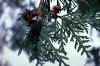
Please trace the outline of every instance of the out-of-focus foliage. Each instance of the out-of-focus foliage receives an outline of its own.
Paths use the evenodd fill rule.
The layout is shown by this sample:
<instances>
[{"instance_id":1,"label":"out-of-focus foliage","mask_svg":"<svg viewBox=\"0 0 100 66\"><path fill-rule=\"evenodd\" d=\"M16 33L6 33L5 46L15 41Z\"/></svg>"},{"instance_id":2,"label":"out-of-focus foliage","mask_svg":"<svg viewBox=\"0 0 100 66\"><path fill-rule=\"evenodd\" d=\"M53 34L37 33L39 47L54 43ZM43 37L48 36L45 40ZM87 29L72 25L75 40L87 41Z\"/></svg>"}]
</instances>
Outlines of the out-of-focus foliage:
<instances>
[{"instance_id":1,"label":"out-of-focus foliage","mask_svg":"<svg viewBox=\"0 0 100 66\"><path fill-rule=\"evenodd\" d=\"M9 18L13 19L12 20L12 22L11 20L12 24L15 24L10 28L6 28L6 26L2 27L2 30L6 32L3 32L7 34L4 39L6 43L4 44L8 44L7 45L11 47L9 48L12 48L14 50L19 48L21 43L22 43L23 39L25 35L26 34L22 32L26 32L23 30L25 29L25 25L21 24L23 23L18 23L17 21L16 22L14 17L19 14L17 14L18 12L18 8L20 10L20 14L23 9L24 7L24 9L30 4L25 3L25 0L1 0L0 3L0 20L1 18L0 24L2 25L3 24L7 24L5 23L6 21L9 22ZM6 40L6 39L8 35L7 33L10 32L10 30L13 35L11 36L9 37L11 37L10 41L8 40ZM9 16L7 17L6 18L7 14L5 16L4 14L6 11L9 12ZM2 36L3 34L1 31L0 35ZM5 18L6 19L2 20L3 16ZM17 17L15 18L17 19ZM20 27L20 31L19 29Z\"/></svg>"},{"instance_id":2,"label":"out-of-focus foliage","mask_svg":"<svg viewBox=\"0 0 100 66\"><path fill-rule=\"evenodd\" d=\"M26 1L24 0L3 0L2 3L7 3L8 6L15 8L22 8L26 6L26 5L22 3Z\"/></svg>"},{"instance_id":3,"label":"out-of-focus foliage","mask_svg":"<svg viewBox=\"0 0 100 66\"><path fill-rule=\"evenodd\" d=\"M11 48L14 50L18 49L19 47L20 49L21 44L23 41L25 34L25 27L21 25L23 24L21 24L15 23L11 29L11 30L13 33L12 38L11 36L10 42L12 43ZM16 26L16 24L17 24L17 25ZM19 28L20 28L20 29L19 30Z\"/></svg>"},{"instance_id":4,"label":"out-of-focus foliage","mask_svg":"<svg viewBox=\"0 0 100 66\"><path fill-rule=\"evenodd\" d=\"M90 51L91 55L91 59L88 59L86 63L86 64L93 63L94 63L94 66L100 66L100 60L99 62L100 58L100 54L99 56L100 51L100 47L96 48L97 47L93 47Z\"/></svg>"}]
</instances>

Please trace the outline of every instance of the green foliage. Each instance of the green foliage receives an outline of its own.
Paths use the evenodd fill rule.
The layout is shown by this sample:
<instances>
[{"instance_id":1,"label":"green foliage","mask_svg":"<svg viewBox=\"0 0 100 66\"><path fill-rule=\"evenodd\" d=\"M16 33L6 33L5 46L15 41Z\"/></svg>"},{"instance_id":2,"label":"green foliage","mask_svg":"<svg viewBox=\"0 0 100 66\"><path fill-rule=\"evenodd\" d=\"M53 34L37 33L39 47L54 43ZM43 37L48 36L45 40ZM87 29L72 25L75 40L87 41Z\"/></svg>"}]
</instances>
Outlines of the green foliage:
<instances>
[{"instance_id":1,"label":"green foliage","mask_svg":"<svg viewBox=\"0 0 100 66\"><path fill-rule=\"evenodd\" d=\"M88 11L92 11L92 12L94 11L95 12L95 11L100 11L99 5L100 6L100 1L99 0L92 0L92 1L91 0L85 0L85 2L81 2L81 0L77 0L79 8L80 11L85 11L88 12ZM86 2L88 2L86 3ZM87 4L87 3L89 3Z\"/></svg>"},{"instance_id":2,"label":"green foliage","mask_svg":"<svg viewBox=\"0 0 100 66\"><path fill-rule=\"evenodd\" d=\"M66 64L64 60L68 60L67 56L66 58L67 52L65 51L65 47L68 42L69 39L71 41L69 42L74 42L75 44L75 46L74 46L77 51L78 52L82 50L81 54L82 56L85 52L88 57L89 57L89 53L87 49L91 46L90 45L86 45L87 42L89 42L89 38L86 36L84 36L84 33L88 33L88 25L90 25L98 30L99 27L100 29L100 27L98 24L97 26L98 20L93 17L94 13L94 12L91 11L86 13L82 13L78 10L77 9L74 13L73 10L75 7L74 8L70 7L71 5L75 4L76 1L72 2L74 1L68 0L69 1L63 0L58 1L63 4L64 4L63 8L61 9L67 11L67 14L60 16L56 19L54 19L54 22L50 17L50 12L49 14L48 9L44 4L41 8L44 13L44 14L43 18L42 16L38 23L28 29L30 31L27 34L23 44L22 43L22 47L20 49L18 54L20 54L23 48L25 50L29 53L30 57L30 59L29 57L30 62L36 59L37 61L37 62L36 66L39 64L41 65L48 61L54 63L55 63L55 61L59 62L59 66L62 66L60 65L64 64L64 66L68 66L70 65ZM59 47L55 47L54 45L55 43L59 43L58 44ZM22 13L22 15L22 20L24 17ZM58 19L62 20L61 21L60 23Z\"/></svg>"}]
</instances>

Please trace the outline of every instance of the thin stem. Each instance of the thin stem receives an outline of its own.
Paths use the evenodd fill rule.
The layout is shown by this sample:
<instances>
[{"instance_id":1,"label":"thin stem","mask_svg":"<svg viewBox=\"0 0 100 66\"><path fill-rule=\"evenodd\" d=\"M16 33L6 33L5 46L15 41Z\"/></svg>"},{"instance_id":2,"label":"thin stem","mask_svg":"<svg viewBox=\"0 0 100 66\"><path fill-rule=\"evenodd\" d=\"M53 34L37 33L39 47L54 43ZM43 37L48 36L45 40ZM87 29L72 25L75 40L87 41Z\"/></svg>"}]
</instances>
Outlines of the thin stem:
<instances>
[{"instance_id":1,"label":"thin stem","mask_svg":"<svg viewBox=\"0 0 100 66\"><path fill-rule=\"evenodd\" d=\"M47 0L47 3L48 11L50 11L50 0Z\"/></svg>"}]
</instances>

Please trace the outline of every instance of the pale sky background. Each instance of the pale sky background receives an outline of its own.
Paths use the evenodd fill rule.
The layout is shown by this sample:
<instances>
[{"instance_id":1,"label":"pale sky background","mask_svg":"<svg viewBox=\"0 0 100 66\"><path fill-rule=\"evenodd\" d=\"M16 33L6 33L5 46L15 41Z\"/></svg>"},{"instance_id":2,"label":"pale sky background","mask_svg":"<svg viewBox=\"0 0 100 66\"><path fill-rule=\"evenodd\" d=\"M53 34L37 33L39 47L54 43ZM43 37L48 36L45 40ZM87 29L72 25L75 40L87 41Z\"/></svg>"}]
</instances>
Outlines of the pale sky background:
<instances>
[{"instance_id":1,"label":"pale sky background","mask_svg":"<svg viewBox=\"0 0 100 66\"><path fill-rule=\"evenodd\" d=\"M34 61L31 63L30 64L27 56L25 53L26 52L22 52L20 56L18 56L18 51L14 51L10 50L7 46L4 46L4 53L3 57L4 61L3 61L4 63L7 59L10 63L14 63L13 64L12 66L35 66L35 61ZM80 51L78 54L77 52L74 48L74 43L70 42L67 44L66 43L66 47L65 47L68 54L67 56L69 59L69 60L65 62L67 63L71 66L84 66L85 63L87 58L85 54L82 56L81 57ZM11 18L9 15L11 11L11 8L6 5L6 3L2 6L7 9L4 11L4 13L0 19L0 27L4 21L6 23L6 27L9 28L13 25L12 21L13 23L16 19L16 18L18 15L20 11L20 9L15 9L15 13L14 16L16 17ZM98 32L94 29L93 28L93 33L92 37L94 41L92 42L87 43L93 45L91 46L96 46L96 47L100 46L100 42L99 44L100 38L98 38L97 33ZM53 64L48 62L45 62L47 63L43 66L58 66L58 63ZM38 4L39 2L39 0L32 0L36 3L35 4ZM10 36L13 34L10 32L7 34ZM29 3L29 1L27 0L26 1L25 3ZM55 3L54 1L52 4L52 7ZM88 36L90 36L89 33ZM39 5L35 5L37 6Z\"/></svg>"}]
</instances>

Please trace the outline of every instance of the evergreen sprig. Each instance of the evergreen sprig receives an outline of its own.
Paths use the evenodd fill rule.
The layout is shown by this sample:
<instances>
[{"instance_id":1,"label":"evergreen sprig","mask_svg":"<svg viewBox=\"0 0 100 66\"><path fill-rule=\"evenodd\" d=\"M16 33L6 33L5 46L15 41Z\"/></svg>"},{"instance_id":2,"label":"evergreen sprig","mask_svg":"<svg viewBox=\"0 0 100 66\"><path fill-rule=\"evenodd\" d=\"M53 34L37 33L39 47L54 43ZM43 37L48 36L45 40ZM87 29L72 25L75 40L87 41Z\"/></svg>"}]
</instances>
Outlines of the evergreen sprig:
<instances>
[{"instance_id":1,"label":"evergreen sprig","mask_svg":"<svg viewBox=\"0 0 100 66\"><path fill-rule=\"evenodd\" d=\"M74 46L78 53L81 49L82 50L81 54L82 56L85 52L88 58L89 57L89 53L88 49L90 46L91 45L86 45L87 42L89 42L89 38L83 34L86 33L88 34L88 25L90 25L95 28L99 31L100 31L98 28L100 28L100 26L97 24L100 23L99 20L96 19L94 14L95 10L91 10L87 12L79 9L81 8L79 7L76 11L72 11L74 10L76 6L75 4L78 4L80 6L79 3L76 3L76 0L75 1L73 0L59 0L59 1L57 0L57 1L59 4L59 6L61 2L63 5L63 6L61 10L63 10L67 12L65 15L59 16L57 14L57 18L53 20L52 20L49 9L48 8L46 3L41 6L41 10L44 12L43 15L39 21L30 27L29 31L26 36L24 43L23 43L21 48L20 49L18 54L20 54L22 50L22 49L27 51L26 52L29 54L30 57L29 58L30 62L36 59L37 61L37 62L36 66L40 64L41 65L45 64L43 63L48 61L54 63L55 63L55 61L59 62L59 66L61 66L63 64L65 66L70 66L64 62L66 61L64 60L68 60L68 57L66 57L67 53L65 50L65 47L68 42L69 39L71 41L69 42L74 42L75 44L75 46ZM24 20L24 17L26 16L23 16L24 14L20 17ZM58 47L54 47L55 44L56 42ZM62 20L61 21L60 23L58 19ZM71 7L72 6L74 7Z\"/></svg>"}]
</instances>

